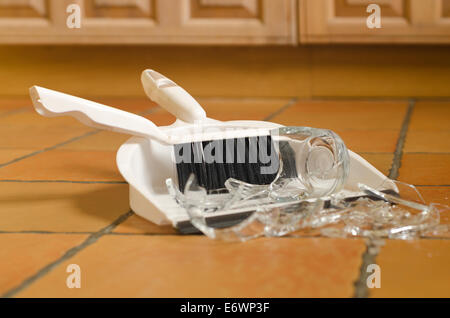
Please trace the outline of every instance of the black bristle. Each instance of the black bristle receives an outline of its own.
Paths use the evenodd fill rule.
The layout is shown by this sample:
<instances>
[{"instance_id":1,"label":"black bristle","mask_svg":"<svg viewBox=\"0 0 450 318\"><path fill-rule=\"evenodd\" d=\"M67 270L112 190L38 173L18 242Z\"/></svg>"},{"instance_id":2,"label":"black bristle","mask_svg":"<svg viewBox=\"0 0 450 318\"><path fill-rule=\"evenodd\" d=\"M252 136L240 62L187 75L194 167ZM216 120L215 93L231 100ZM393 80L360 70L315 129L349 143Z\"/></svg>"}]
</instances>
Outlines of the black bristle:
<instances>
[{"instance_id":1,"label":"black bristle","mask_svg":"<svg viewBox=\"0 0 450 318\"><path fill-rule=\"evenodd\" d=\"M193 173L196 177L199 185L203 187L208 191L216 190L225 188L225 181L230 178L234 178L248 183L261 185L266 184L270 184L275 178L278 171L279 163L279 159L270 136L262 136L258 137L252 137L232 139L197 142L186 144L175 145L174 151L177 162L176 166L180 191L184 192L185 186L189 176ZM273 165L276 169L267 173L262 173L261 168ZM262 154L267 157L261 158Z\"/></svg>"}]
</instances>

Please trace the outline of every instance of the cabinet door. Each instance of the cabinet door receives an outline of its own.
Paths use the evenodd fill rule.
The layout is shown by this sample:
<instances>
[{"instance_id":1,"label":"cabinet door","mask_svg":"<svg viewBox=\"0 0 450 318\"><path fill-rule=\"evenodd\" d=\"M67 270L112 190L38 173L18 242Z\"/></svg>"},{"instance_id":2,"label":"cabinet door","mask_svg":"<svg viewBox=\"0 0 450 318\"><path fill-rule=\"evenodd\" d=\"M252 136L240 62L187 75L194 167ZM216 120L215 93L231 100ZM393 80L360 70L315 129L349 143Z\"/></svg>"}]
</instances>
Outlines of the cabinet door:
<instances>
[{"instance_id":1,"label":"cabinet door","mask_svg":"<svg viewBox=\"0 0 450 318\"><path fill-rule=\"evenodd\" d=\"M114 44L129 43L188 44L284 44L297 42L295 0L126 0L0 0L0 43L91 43L95 44L110 43ZM65 23L69 15L66 11L68 4L78 4L81 9L81 29L69 29Z\"/></svg>"},{"instance_id":2,"label":"cabinet door","mask_svg":"<svg viewBox=\"0 0 450 318\"><path fill-rule=\"evenodd\" d=\"M78 43L95 44L109 43L113 44L126 43L146 43L165 39L158 36L164 26L156 21L157 13L156 9L159 1L155 0L0 0L0 39L0 43L14 43L65 44L74 44ZM81 28L69 28L67 22L70 18L72 13L69 6L74 4L79 6Z\"/></svg>"},{"instance_id":3,"label":"cabinet door","mask_svg":"<svg viewBox=\"0 0 450 318\"><path fill-rule=\"evenodd\" d=\"M450 43L450 25L449 21L450 0L379 0L375 1L369 0L300 0L300 41L312 43L343 42L372 43L376 42L393 43ZM371 14L366 11L368 6L373 3L379 4L381 11L381 28L370 29L367 25L367 19Z\"/></svg>"}]
</instances>

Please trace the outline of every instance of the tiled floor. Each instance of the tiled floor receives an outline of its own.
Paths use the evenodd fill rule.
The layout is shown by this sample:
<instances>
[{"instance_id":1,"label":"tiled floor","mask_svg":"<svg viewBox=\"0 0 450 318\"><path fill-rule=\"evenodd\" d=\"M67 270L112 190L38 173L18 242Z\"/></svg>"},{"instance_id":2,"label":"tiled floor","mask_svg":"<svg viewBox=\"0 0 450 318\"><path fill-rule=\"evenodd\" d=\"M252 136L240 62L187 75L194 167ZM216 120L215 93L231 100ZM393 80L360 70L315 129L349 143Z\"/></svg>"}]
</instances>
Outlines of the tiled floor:
<instances>
[{"instance_id":1,"label":"tiled floor","mask_svg":"<svg viewBox=\"0 0 450 318\"><path fill-rule=\"evenodd\" d=\"M115 159L116 150L128 137L123 135L91 129L70 118L43 118L36 114L27 99L0 99L0 247L0 295L18 297L242 297L350 297L361 294L360 286L367 243L361 239L301 238L259 239L244 243L229 243L214 241L198 235L180 235L170 226L157 226L130 212L128 201L128 187L116 168ZM450 184L450 102L438 101L375 100L371 101L306 101L294 99L208 98L200 100L211 117L224 120L245 119L261 120L266 119L283 124L331 128L339 133L349 147L360 154L387 175L398 175L399 180L418 185L426 201L449 204ZM387 240L375 259L381 270L381 288L366 290L373 297L431 296L450 297L450 275L448 268L450 257L450 234L411 241ZM115 99L99 101L143 115L160 125L170 124L174 118L144 99ZM78 264L81 269L81 289L69 289L66 285L68 264ZM400 139L402 128L407 128L404 143ZM450 217L443 214L441 221L450 225ZM410 121L405 120L408 110L412 111Z\"/></svg>"}]
</instances>

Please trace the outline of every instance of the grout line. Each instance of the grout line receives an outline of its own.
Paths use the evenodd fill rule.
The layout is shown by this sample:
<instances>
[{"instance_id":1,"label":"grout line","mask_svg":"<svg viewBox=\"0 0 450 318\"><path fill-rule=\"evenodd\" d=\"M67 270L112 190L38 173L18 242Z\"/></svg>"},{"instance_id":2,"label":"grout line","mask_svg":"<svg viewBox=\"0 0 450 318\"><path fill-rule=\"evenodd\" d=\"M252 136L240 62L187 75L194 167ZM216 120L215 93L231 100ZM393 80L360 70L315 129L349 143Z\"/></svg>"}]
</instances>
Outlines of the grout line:
<instances>
[{"instance_id":1,"label":"grout line","mask_svg":"<svg viewBox=\"0 0 450 318\"><path fill-rule=\"evenodd\" d=\"M0 164L0 168L4 168L3 167L31 157L47 151L53 150L60 147L79 140L89 136L94 135L98 133L103 130L97 130L97 129L88 132L82 135L78 136L57 144L31 153L14 159L9 161L5 163ZM156 111L159 107L160 106L156 107L153 107L141 112L137 113L137 114L141 116L150 114Z\"/></svg>"},{"instance_id":2,"label":"grout line","mask_svg":"<svg viewBox=\"0 0 450 318\"><path fill-rule=\"evenodd\" d=\"M277 116L282 113L287 109L296 103L299 100L296 98L291 98L287 103L280 108L263 119L265 121L269 121L276 117Z\"/></svg>"},{"instance_id":3,"label":"grout line","mask_svg":"<svg viewBox=\"0 0 450 318\"><path fill-rule=\"evenodd\" d=\"M117 226L129 218L135 212L129 211L122 215L112 223L99 231L91 234L84 242L70 249L61 257L47 265L42 268L37 272L23 281L17 286L11 289L1 296L5 298L10 298L22 291L36 281L50 272L59 265L65 261L71 258L77 254L82 250L98 241L99 238L107 234L112 232Z\"/></svg>"},{"instance_id":4,"label":"grout line","mask_svg":"<svg viewBox=\"0 0 450 318\"><path fill-rule=\"evenodd\" d=\"M312 100L323 101L336 100L340 101L344 100L365 101L377 101L392 102L409 101L413 99L418 102L426 101L437 102L450 102L450 97L448 96L429 97L425 96L416 96L412 97L398 96L349 96L342 95L344 96L320 95L312 95L309 97L305 97L305 100Z\"/></svg>"},{"instance_id":5,"label":"grout line","mask_svg":"<svg viewBox=\"0 0 450 318\"><path fill-rule=\"evenodd\" d=\"M433 236L427 236L423 237L420 237L420 240L450 240L450 237L437 236L431 237Z\"/></svg>"},{"instance_id":6,"label":"grout line","mask_svg":"<svg viewBox=\"0 0 450 318\"><path fill-rule=\"evenodd\" d=\"M108 233L105 235L116 236L190 236L194 235L203 236L203 234L201 233L196 234L192 234L172 233L135 233L117 232L110 232L112 233Z\"/></svg>"},{"instance_id":7,"label":"grout line","mask_svg":"<svg viewBox=\"0 0 450 318\"><path fill-rule=\"evenodd\" d=\"M386 102L407 102L411 100L411 97L397 96L388 96L390 97L382 96L321 96L318 95L314 96L308 97L303 100L308 101L363 101ZM450 97L414 97L413 99L420 102L423 101L450 102Z\"/></svg>"},{"instance_id":8,"label":"grout line","mask_svg":"<svg viewBox=\"0 0 450 318\"><path fill-rule=\"evenodd\" d=\"M369 293L368 288L366 284L369 274L367 271L368 266L376 263L376 255L370 252L376 247L374 243L373 239L369 238L366 242L366 249L362 256L362 261L360 269L360 273L358 278L354 284L355 288L354 294L353 298L369 298Z\"/></svg>"},{"instance_id":9,"label":"grout line","mask_svg":"<svg viewBox=\"0 0 450 318\"><path fill-rule=\"evenodd\" d=\"M164 109L160 106L158 105L154 107L153 107L138 113L137 114L141 116L144 116L155 113L156 112L159 110Z\"/></svg>"},{"instance_id":10,"label":"grout line","mask_svg":"<svg viewBox=\"0 0 450 318\"><path fill-rule=\"evenodd\" d=\"M362 131L369 132L376 132L383 131L392 132L396 132L399 130L397 129L388 128L390 129L369 128L356 128L358 129L352 128L336 128L338 129L333 129L337 131L356 132Z\"/></svg>"},{"instance_id":11,"label":"grout line","mask_svg":"<svg viewBox=\"0 0 450 318\"><path fill-rule=\"evenodd\" d=\"M290 239L288 238L295 239L301 239L305 238L318 239L334 239L334 237L325 236L321 235L305 235L297 234L293 233L295 234L289 234L284 236L278 237L276 238L285 238ZM361 239L358 237L349 237L346 239Z\"/></svg>"},{"instance_id":12,"label":"grout line","mask_svg":"<svg viewBox=\"0 0 450 318\"><path fill-rule=\"evenodd\" d=\"M98 232L80 231L81 232L74 231L70 232L70 231L66 232L62 231L63 232L53 231L29 230L25 230L23 231L0 231L0 235L5 234L31 234L54 235L71 235L84 234L93 235ZM121 232L109 232L103 234L106 235L129 236L181 236L200 235L204 235L200 233L194 234L185 234L177 232L171 233L143 233Z\"/></svg>"},{"instance_id":13,"label":"grout line","mask_svg":"<svg viewBox=\"0 0 450 318\"><path fill-rule=\"evenodd\" d=\"M435 155L446 155L450 154L450 152L406 152L406 154L418 154Z\"/></svg>"},{"instance_id":14,"label":"grout line","mask_svg":"<svg viewBox=\"0 0 450 318\"><path fill-rule=\"evenodd\" d=\"M85 184L127 184L127 182L125 181L86 181L66 180L18 180L6 179L4 180L0 180L0 183L64 183Z\"/></svg>"},{"instance_id":15,"label":"grout line","mask_svg":"<svg viewBox=\"0 0 450 318\"><path fill-rule=\"evenodd\" d=\"M450 187L450 184L442 184L440 185L413 185L416 187Z\"/></svg>"},{"instance_id":16,"label":"grout line","mask_svg":"<svg viewBox=\"0 0 450 318\"><path fill-rule=\"evenodd\" d=\"M39 154L45 152L52 150L65 145L81 139L95 134L99 132L99 130L93 130L86 133L57 144L50 147L45 148L31 153L14 159L2 164L0 164L0 168L2 168L6 166L17 162L25 159Z\"/></svg>"},{"instance_id":17,"label":"grout line","mask_svg":"<svg viewBox=\"0 0 450 318\"><path fill-rule=\"evenodd\" d=\"M355 153L363 157L373 155L379 155L392 156L393 159L393 152L361 152L355 151Z\"/></svg>"},{"instance_id":18,"label":"grout line","mask_svg":"<svg viewBox=\"0 0 450 318\"><path fill-rule=\"evenodd\" d=\"M398 178L399 169L401 166L401 160L403 156L403 150L409 125L410 120L415 106L415 100L410 100L408 108L402 124L398 140L397 141L396 148L394 154L393 162L389 174L388 178L395 180Z\"/></svg>"},{"instance_id":19,"label":"grout line","mask_svg":"<svg viewBox=\"0 0 450 318\"><path fill-rule=\"evenodd\" d=\"M354 298L369 298L369 291L366 283L369 276L367 269L369 265L376 264L376 258L379 252L376 242L373 238L369 238L366 242L366 250L362 256L362 262L359 277L355 283L355 287ZM390 179L397 180L399 169L401 165L401 161L403 154L403 150L410 121L415 104L415 100L410 98L408 107L402 123L400 133L398 138L391 168L388 176Z\"/></svg>"},{"instance_id":20,"label":"grout line","mask_svg":"<svg viewBox=\"0 0 450 318\"><path fill-rule=\"evenodd\" d=\"M267 100L272 101L293 98L300 102L310 102L347 101L386 102L407 102L411 99L407 97L401 97L365 96L321 96L309 94L310 95L288 96L227 96L212 96L204 95L202 96L196 95L195 98L207 101L211 100L212 101L256 101L254 102ZM436 99L436 101L441 101L445 102L450 101L450 98L442 100L443 99ZM313 89L312 84L310 89Z\"/></svg>"},{"instance_id":21,"label":"grout line","mask_svg":"<svg viewBox=\"0 0 450 318\"><path fill-rule=\"evenodd\" d=\"M0 114L0 117L6 117L11 115L20 113L28 111L28 108L26 107L22 107L14 109L13 109Z\"/></svg>"},{"instance_id":22,"label":"grout line","mask_svg":"<svg viewBox=\"0 0 450 318\"><path fill-rule=\"evenodd\" d=\"M47 231L33 230L27 230L23 231L0 231L0 235L5 234L32 234L55 235L71 235L84 234L93 235L97 232L82 231L78 232L75 231L69 232ZM137 236L166 236L168 235L179 236L183 235L188 236L180 233L140 233L114 232L110 232L108 233L104 233L104 235L110 235Z\"/></svg>"},{"instance_id":23,"label":"grout line","mask_svg":"<svg viewBox=\"0 0 450 318\"><path fill-rule=\"evenodd\" d=\"M228 97L222 96L195 96L199 101L200 102L251 102L272 101L288 100L292 97L281 96L281 97L276 96L268 97L264 97L242 96L244 97L232 96Z\"/></svg>"},{"instance_id":24,"label":"grout line","mask_svg":"<svg viewBox=\"0 0 450 318\"><path fill-rule=\"evenodd\" d=\"M78 234L93 234L96 232L63 232L51 231L31 230L25 230L23 231L0 231L0 234L65 234L69 235Z\"/></svg>"}]
</instances>

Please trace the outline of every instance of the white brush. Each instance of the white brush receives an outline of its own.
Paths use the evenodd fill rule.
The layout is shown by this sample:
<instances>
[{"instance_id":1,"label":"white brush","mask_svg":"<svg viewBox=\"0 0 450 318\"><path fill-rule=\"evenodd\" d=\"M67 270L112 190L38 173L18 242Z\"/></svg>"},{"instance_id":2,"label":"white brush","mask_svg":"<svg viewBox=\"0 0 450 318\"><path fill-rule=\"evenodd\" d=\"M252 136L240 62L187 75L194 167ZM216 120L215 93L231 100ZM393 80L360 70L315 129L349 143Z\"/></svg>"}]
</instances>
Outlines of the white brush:
<instances>
[{"instance_id":1,"label":"white brush","mask_svg":"<svg viewBox=\"0 0 450 318\"><path fill-rule=\"evenodd\" d=\"M99 129L108 130L153 139L165 144L173 145L208 140L215 140L225 138L240 138L268 134L267 129L260 130L254 127L248 127L236 125L225 125L221 122L209 120L199 123L202 119L206 119L206 114L199 104L185 91L178 86L174 87L162 86L153 90L152 98L156 101L169 102L167 107L173 113L185 119L199 124L183 124L190 127L190 134L185 132L177 134L176 130L169 134L144 117L115 108L74 96L37 86L32 86L30 90L30 96L37 112L45 117L71 116L88 126ZM185 99L189 104L179 106L178 110L173 106Z\"/></svg>"}]
</instances>

